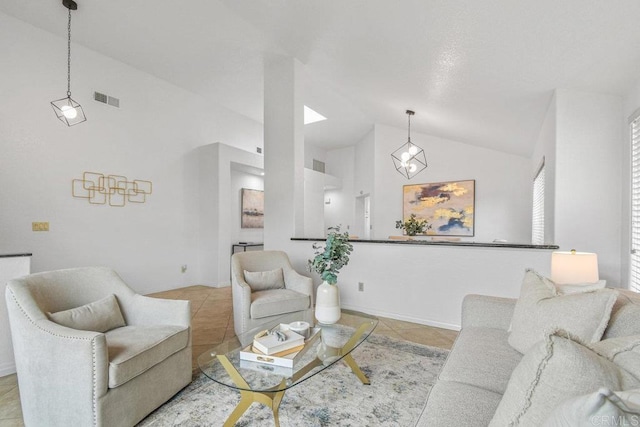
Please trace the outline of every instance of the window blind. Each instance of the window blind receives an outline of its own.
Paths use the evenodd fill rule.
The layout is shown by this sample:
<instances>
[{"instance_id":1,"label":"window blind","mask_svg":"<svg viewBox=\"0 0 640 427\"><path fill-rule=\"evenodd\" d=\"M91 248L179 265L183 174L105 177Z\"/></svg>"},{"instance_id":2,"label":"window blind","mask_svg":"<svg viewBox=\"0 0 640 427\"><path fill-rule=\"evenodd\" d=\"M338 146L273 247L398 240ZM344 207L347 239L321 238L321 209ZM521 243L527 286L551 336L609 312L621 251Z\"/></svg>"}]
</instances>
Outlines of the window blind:
<instances>
[{"instance_id":1,"label":"window blind","mask_svg":"<svg viewBox=\"0 0 640 427\"><path fill-rule=\"evenodd\" d=\"M533 183L533 199L532 222L532 244L544 244L545 237L544 232L544 207L545 173L545 166L543 161L542 165L535 177Z\"/></svg>"},{"instance_id":2,"label":"window blind","mask_svg":"<svg viewBox=\"0 0 640 427\"><path fill-rule=\"evenodd\" d=\"M631 243L630 266L630 289L640 293L640 113L630 122L631 146L631 181Z\"/></svg>"}]
</instances>

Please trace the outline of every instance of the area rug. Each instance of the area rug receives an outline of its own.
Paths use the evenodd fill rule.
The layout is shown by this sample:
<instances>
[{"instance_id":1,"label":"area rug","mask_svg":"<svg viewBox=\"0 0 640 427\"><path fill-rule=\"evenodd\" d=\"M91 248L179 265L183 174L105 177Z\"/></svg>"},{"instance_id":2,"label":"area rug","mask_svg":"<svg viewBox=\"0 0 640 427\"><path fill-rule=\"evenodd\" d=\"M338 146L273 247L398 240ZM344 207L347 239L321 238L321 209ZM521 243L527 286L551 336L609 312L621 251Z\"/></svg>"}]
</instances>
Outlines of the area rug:
<instances>
[{"instance_id":1,"label":"area rug","mask_svg":"<svg viewBox=\"0 0 640 427\"><path fill-rule=\"evenodd\" d=\"M364 373L369 377L372 385L363 385L344 363L340 362L321 373L293 387L286 392L280 406L280 423L281 427L340 426L399 426L406 427L415 425L423 409L429 392L446 358L449 351L376 335L372 336L354 351L353 355ZM139 427L200 426L221 426L239 402L239 392L218 384L198 372L191 384L141 422ZM255 402L238 422L237 426L274 427L274 422L271 410Z\"/></svg>"}]
</instances>

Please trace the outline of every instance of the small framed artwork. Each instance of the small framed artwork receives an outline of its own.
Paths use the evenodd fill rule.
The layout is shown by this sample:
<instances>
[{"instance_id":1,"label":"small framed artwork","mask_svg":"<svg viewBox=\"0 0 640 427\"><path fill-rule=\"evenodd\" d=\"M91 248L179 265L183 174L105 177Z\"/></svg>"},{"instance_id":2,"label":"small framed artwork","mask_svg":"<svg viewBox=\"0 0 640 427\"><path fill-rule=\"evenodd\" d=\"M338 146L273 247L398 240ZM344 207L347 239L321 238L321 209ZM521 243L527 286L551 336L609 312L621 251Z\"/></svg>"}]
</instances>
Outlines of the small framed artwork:
<instances>
[{"instance_id":1,"label":"small framed artwork","mask_svg":"<svg viewBox=\"0 0 640 427\"><path fill-rule=\"evenodd\" d=\"M241 228L264 228L264 192L260 190L257 190L242 188L241 219Z\"/></svg>"},{"instance_id":2,"label":"small framed artwork","mask_svg":"<svg viewBox=\"0 0 640 427\"><path fill-rule=\"evenodd\" d=\"M475 180L442 182L408 185L403 186L403 221L406 221L414 213L418 219L426 219L432 227L426 234L436 236L450 236L473 237L475 232L474 228L475 224L474 216L475 210Z\"/></svg>"}]
</instances>

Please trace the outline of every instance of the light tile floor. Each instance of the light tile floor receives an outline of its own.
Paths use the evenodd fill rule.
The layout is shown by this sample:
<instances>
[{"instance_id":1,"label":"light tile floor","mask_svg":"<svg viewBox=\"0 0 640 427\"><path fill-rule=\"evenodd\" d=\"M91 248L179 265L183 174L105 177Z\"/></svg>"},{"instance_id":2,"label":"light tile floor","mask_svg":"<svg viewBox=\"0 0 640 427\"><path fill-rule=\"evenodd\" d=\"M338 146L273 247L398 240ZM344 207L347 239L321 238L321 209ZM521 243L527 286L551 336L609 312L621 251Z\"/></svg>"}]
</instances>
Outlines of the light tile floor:
<instances>
[{"instance_id":1,"label":"light tile floor","mask_svg":"<svg viewBox=\"0 0 640 427\"><path fill-rule=\"evenodd\" d=\"M231 287L215 288L204 286L191 286L149 295L157 298L190 300L192 309L193 349L193 367L197 370L197 356L213 346L222 342L226 338L234 337L232 309ZM380 318L380 322L375 330L377 334L442 348L450 349L457 335L455 331L416 324L388 318ZM17 378L15 374L0 378L0 427L14 427L23 426L17 382Z\"/></svg>"}]
</instances>

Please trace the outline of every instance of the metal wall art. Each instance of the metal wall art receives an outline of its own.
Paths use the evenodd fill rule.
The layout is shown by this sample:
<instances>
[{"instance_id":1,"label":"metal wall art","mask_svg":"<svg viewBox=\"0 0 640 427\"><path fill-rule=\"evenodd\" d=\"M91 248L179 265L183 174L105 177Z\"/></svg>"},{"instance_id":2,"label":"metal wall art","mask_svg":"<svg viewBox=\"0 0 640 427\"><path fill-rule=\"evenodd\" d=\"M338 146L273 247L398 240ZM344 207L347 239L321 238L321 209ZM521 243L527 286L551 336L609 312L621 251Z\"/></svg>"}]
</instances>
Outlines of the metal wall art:
<instances>
[{"instance_id":1,"label":"metal wall art","mask_svg":"<svg viewBox=\"0 0 640 427\"><path fill-rule=\"evenodd\" d=\"M152 182L144 180L136 180L129 181L126 176L114 175L106 175L101 173L91 172L83 172L82 179L72 179L72 196L76 198L81 198L88 199L90 204L104 205L107 204L114 207L124 207L127 202L132 203L146 203L146 196L152 194Z\"/></svg>"}]
</instances>

